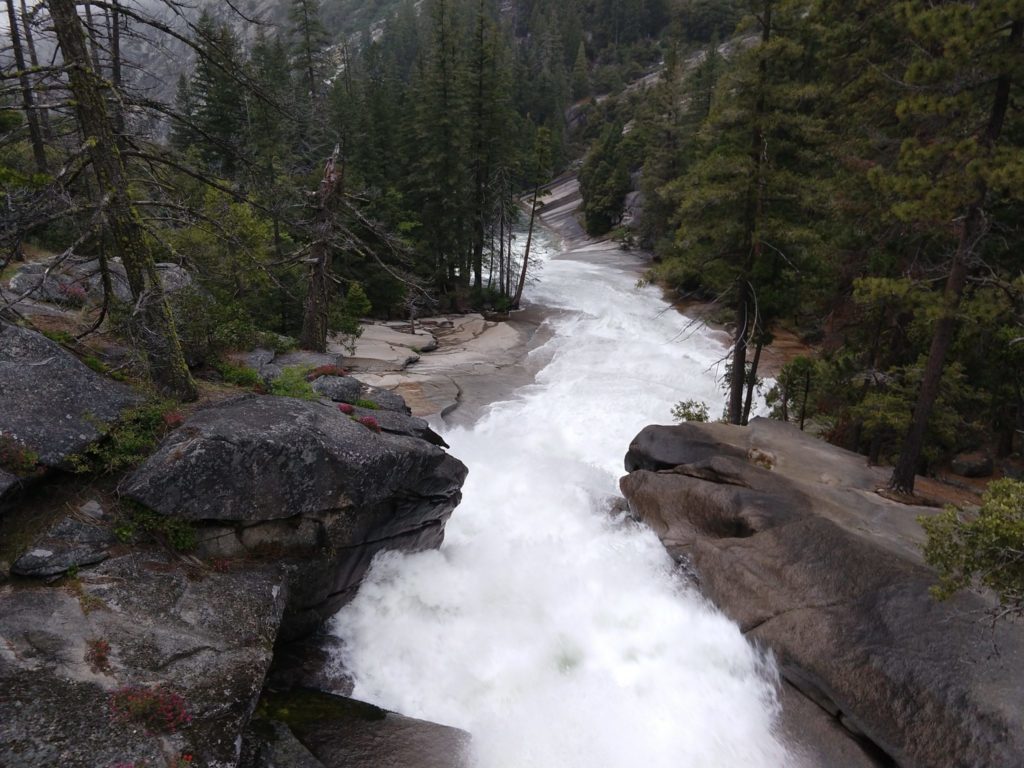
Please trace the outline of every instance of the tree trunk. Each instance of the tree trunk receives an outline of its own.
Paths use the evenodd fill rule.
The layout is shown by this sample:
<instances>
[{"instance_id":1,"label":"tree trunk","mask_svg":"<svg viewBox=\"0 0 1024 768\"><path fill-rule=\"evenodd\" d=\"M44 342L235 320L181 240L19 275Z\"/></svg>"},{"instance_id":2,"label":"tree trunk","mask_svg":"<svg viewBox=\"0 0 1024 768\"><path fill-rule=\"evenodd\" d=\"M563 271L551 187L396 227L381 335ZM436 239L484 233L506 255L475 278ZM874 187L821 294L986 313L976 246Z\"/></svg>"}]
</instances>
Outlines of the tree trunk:
<instances>
[{"instance_id":1,"label":"tree trunk","mask_svg":"<svg viewBox=\"0 0 1024 768\"><path fill-rule=\"evenodd\" d=\"M799 423L800 431L804 431L806 418L807 408L811 383L811 373L809 368L805 373L804 385L800 410Z\"/></svg>"},{"instance_id":2,"label":"tree trunk","mask_svg":"<svg viewBox=\"0 0 1024 768\"><path fill-rule=\"evenodd\" d=\"M39 68L40 64L35 45L31 22L31 15L28 10L27 0L20 0L22 28L25 38L25 46L29 55L29 61L33 69ZM45 141L51 142L55 139L50 123L48 110L44 108L37 108L39 122Z\"/></svg>"},{"instance_id":3,"label":"tree trunk","mask_svg":"<svg viewBox=\"0 0 1024 768\"><path fill-rule=\"evenodd\" d=\"M329 270L333 222L331 204L341 185L341 175L337 168L340 147L336 146L332 157L328 160L317 196L317 211L315 219L315 233L308 264L307 290L300 341L300 348L321 352L326 351L330 292Z\"/></svg>"},{"instance_id":4,"label":"tree trunk","mask_svg":"<svg viewBox=\"0 0 1024 768\"><path fill-rule=\"evenodd\" d=\"M120 44L121 20L119 5L120 0L112 0L112 11L110 15L110 47L112 83L115 89L120 89L122 84L122 68ZM112 105L114 124L120 142L123 146L125 129L124 116L120 100L113 100Z\"/></svg>"},{"instance_id":5,"label":"tree trunk","mask_svg":"<svg viewBox=\"0 0 1024 768\"><path fill-rule=\"evenodd\" d=\"M132 329L138 334L138 342L147 357L153 382L160 393L184 400L195 400L197 392L183 355L172 314L158 278L153 253L129 194L128 176L107 111L99 75L92 68L84 32L73 0L49 0L50 14L69 73L69 87L73 97L77 116L104 206L103 215L114 253L121 257L134 301Z\"/></svg>"},{"instance_id":6,"label":"tree trunk","mask_svg":"<svg viewBox=\"0 0 1024 768\"><path fill-rule=\"evenodd\" d=\"M539 183L534 190L531 208L531 213L528 228L528 235L523 257L523 262L515 294L511 303L511 309L519 309L527 274L530 253L540 190Z\"/></svg>"},{"instance_id":7,"label":"tree trunk","mask_svg":"<svg viewBox=\"0 0 1024 768\"><path fill-rule=\"evenodd\" d=\"M957 327L957 314L969 271L969 262L986 226L983 208L988 190L985 182L981 180L977 184L977 193L966 214L944 292L942 314L936 323L910 428L889 484L890 491L912 495L930 417L939 392L945 361ZM999 76L989 122L981 138L981 146L986 151L990 151L1001 134L1010 100L1011 76L1005 73ZM1007 46L1011 52L1020 48L1024 32L1024 21L1014 21Z\"/></svg>"},{"instance_id":8,"label":"tree trunk","mask_svg":"<svg viewBox=\"0 0 1024 768\"><path fill-rule=\"evenodd\" d=\"M747 202L747 257L738 281L736 303L736 331L730 380L728 418L730 423L738 425L745 423L744 408L744 389L746 382L746 355L748 339L754 336L759 319L750 315L750 303L755 297L754 290L749 281L753 266L760 258L762 247L759 232L763 216L764 196L763 182L764 158L764 132L761 120L765 110L765 92L767 81L767 61L763 56L759 64L759 76L758 95L751 144L751 159L755 169ZM770 42L773 0L765 0L762 19L762 48Z\"/></svg>"},{"instance_id":9,"label":"tree trunk","mask_svg":"<svg viewBox=\"0 0 1024 768\"><path fill-rule=\"evenodd\" d=\"M97 74L102 76L102 70L101 61L98 44L96 39L97 35L97 31L92 12L92 4L87 2L85 4L86 23L88 32L87 37L91 54L93 65Z\"/></svg>"},{"instance_id":10,"label":"tree trunk","mask_svg":"<svg viewBox=\"0 0 1024 768\"><path fill-rule=\"evenodd\" d=\"M749 285L745 279L740 281L737 291L736 316L736 329L735 333L730 376L728 415L729 424L742 425L744 389L746 378L746 360L747 340L749 336Z\"/></svg>"},{"instance_id":11,"label":"tree trunk","mask_svg":"<svg viewBox=\"0 0 1024 768\"><path fill-rule=\"evenodd\" d=\"M749 421L749 415L752 407L753 393L756 385L759 362L763 346L763 342L759 340L755 346L755 351L747 381L746 395L743 412L742 424L747 425Z\"/></svg>"},{"instance_id":12,"label":"tree trunk","mask_svg":"<svg viewBox=\"0 0 1024 768\"><path fill-rule=\"evenodd\" d=\"M27 69L19 32L19 26L14 4L14 0L6 0L10 35L15 61L19 74L19 82L22 92L22 97L33 155L37 171L42 174L47 172L47 163L44 143L34 102L34 97L31 81Z\"/></svg>"}]
</instances>

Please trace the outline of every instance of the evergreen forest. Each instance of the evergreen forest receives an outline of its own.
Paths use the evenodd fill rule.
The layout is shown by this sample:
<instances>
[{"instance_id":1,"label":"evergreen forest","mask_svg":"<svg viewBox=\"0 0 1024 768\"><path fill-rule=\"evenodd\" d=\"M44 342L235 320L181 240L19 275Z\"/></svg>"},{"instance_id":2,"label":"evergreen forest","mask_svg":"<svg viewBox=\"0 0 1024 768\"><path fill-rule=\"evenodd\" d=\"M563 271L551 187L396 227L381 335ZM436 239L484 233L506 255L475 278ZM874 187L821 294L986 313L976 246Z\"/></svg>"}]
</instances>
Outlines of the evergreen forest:
<instances>
[{"instance_id":1,"label":"evergreen forest","mask_svg":"<svg viewBox=\"0 0 1024 768\"><path fill-rule=\"evenodd\" d=\"M893 492L912 493L915 475L966 451L984 449L1001 458L1019 450L1024 418L1024 0L942 2L863 0L410 0L205 4L7 0L0 92L0 267L8 277L33 253L88 256L100 263L106 290L78 337L103 329L132 340L140 369L159 391L188 401L196 395L194 373L227 351L261 344L322 350L330 333L356 335L360 316L394 319L472 310L502 314L518 307L529 272L529 235L551 179L578 173L586 232L652 253L649 278L682 302L701 302L733 338L722 384L728 395L724 419L745 424L760 393L775 415L894 468ZM808 348L768 382L759 369L762 352L784 330ZM188 290L164 293L156 264L178 264L195 278ZM122 265L130 290L119 296L110 283L114 264ZM72 287L64 300L84 301Z\"/></svg>"}]
</instances>

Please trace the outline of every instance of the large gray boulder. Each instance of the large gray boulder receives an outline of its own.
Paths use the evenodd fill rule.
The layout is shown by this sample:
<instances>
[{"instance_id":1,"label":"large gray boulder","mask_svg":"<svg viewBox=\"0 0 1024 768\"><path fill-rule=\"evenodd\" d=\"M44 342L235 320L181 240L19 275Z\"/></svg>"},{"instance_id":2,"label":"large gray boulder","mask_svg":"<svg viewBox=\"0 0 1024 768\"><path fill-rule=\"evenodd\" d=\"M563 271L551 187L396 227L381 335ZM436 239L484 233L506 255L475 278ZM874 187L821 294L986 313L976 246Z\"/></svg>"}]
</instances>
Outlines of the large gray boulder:
<instances>
[{"instance_id":1,"label":"large gray boulder","mask_svg":"<svg viewBox=\"0 0 1024 768\"><path fill-rule=\"evenodd\" d=\"M77 580L54 586L0 586L0 711L0 764L28 768L90 768L123 764L167 765L169 756L195 754L200 765L235 766L241 734L260 696L287 594L283 570L279 566L254 563L225 572L183 569L172 558L157 552L130 552L81 573ZM150 732L140 721L113 716L112 693L126 686L137 692L158 689L179 697L192 722L172 733Z\"/></svg>"},{"instance_id":2,"label":"large gray boulder","mask_svg":"<svg viewBox=\"0 0 1024 768\"><path fill-rule=\"evenodd\" d=\"M39 462L46 467L63 467L70 456L79 452L99 438L102 424L117 419L124 410L140 403L143 398L130 388L94 372L60 346L39 333L0 321L0 434L9 436L38 454ZM0 496L7 481L0 475Z\"/></svg>"},{"instance_id":3,"label":"large gray boulder","mask_svg":"<svg viewBox=\"0 0 1024 768\"><path fill-rule=\"evenodd\" d=\"M289 693L265 695L261 708L269 717L279 717L307 750L326 768L466 768L469 764L470 735L461 730L429 722L406 717L357 700L310 690L294 690ZM282 727L280 723L275 723L273 735L279 735Z\"/></svg>"},{"instance_id":4,"label":"large gray boulder","mask_svg":"<svg viewBox=\"0 0 1024 768\"><path fill-rule=\"evenodd\" d=\"M427 440L372 431L340 412L336 406L287 398L248 396L200 412L167 437L156 453L121 483L121 494L162 514L203 523L200 554L225 557L271 554L296 559L298 570L284 634L288 638L309 632L353 594L374 555L382 549L417 550L439 546L448 517L459 502L467 468Z\"/></svg>"},{"instance_id":5,"label":"large gray boulder","mask_svg":"<svg viewBox=\"0 0 1024 768\"><path fill-rule=\"evenodd\" d=\"M862 457L837 449L776 421L756 420L746 429L718 423L645 428L631 445L621 486L635 514L651 526L674 555L691 560L703 591L753 639L773 649L785 679L825 709L854 735L868 739L899 765L926 768L1019 765L1024 754L1024 635L1018 626L1004 623L994 627L982 619L994 603L989 596L971 593L940 604L928 592L937 575L923 563L919 549L924 537L916 518L929 510L893 503L874 492L886 482L885 470L867 467Z\"/></svg>"},{"instance_id":6,"label":"large gray boulder","mask_svg":"<svg viewBox=\"0 0 1024 768\"><path fill-rule=\"evenodd\" d=\"M19 294L30 293L30 297L38 301L73 307L102 303L104 296L103 278L100 262L90 257L72 256L58 263L58 257L32 262L24 265L10 278L8 285L12 292ZM193 284L192 275L179 265L172 263L157 263L156 268L158 277L165 291L171 294L189 287ZM113 298L122 302L128 302L132 299L126 271L120 259L111 259L107 264Z\"/></svg>"}]
</instances>

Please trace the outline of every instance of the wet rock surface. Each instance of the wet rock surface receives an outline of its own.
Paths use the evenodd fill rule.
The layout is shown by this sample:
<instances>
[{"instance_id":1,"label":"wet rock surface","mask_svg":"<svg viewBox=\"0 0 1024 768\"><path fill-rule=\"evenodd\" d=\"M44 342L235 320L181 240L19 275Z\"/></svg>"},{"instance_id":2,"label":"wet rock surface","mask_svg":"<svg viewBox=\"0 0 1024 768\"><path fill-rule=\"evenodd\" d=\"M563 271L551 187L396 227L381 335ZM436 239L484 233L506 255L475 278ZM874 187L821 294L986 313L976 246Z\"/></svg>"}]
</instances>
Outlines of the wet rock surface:
<instances>
[{"instance_id":1,"label":"wet rock surface","mask_svg":"<svg viewBox=\"0 0 1024 768\"><path fill-rule=\"evenodd\" d=\"M621 485L634 513L654 529L671 553L691 561L704 592L750 636L775 651L784 678L850 732L864 738L901 766L1017 765L1024 750L1024 698L1024 640L1017 626L981 620L994 603L985 594L965 594L945 603L936 602L928 593L937 576L923 562L919 550L925 536L915 518L935 511L898 504L880 497L874 490L885 485L884 470L867 467L863 458L820 442L787 425L757 419L747 429L718 424L648 427L631 444Z\"/></svg>"},{"instance_id":2,"label":"wet rock surface","mask_svg":"<svg viewBox=\"0 0 1024 768\"><path fill-rule=\"evenodd\" d=\"M454 728L405 717L356 700L308 690L297 690L284 694L267 696L261 706L261 714L269 718L278 717L325 768L466 768L469 764L469 734Z\"/></svg>"}]
</instances>

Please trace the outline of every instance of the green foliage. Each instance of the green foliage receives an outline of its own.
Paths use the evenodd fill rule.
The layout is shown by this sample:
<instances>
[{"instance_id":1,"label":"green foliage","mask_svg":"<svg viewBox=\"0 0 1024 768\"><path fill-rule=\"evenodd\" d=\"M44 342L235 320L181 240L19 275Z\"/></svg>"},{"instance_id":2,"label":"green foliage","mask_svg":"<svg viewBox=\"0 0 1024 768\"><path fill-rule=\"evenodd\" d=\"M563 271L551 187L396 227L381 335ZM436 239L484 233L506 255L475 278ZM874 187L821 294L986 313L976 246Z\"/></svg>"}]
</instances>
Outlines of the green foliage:
<instances>
[{"instance_id":1,"label":"green foliage","mask_svg":"<svg viewBox=\"0 0 1024 768\"><path fill-rule=\"evenodd\" d=\"M306 377L310 370L309 366L293 366L284 368L279 376L270 383L270 394L277 396L297 398L307 400L317 400L319 396L312 387Z\"/></svg>"},{"instance_id":2,"label":"green foliage","mask_svg":"<svg viewBox=\"0 0 1024 768\"><path fill-rule=\"evenodd\" d=\"M796 421L803 430L807 417L814 415L815 403L812 399L812 393L816 394L820 384L820 364L812 358L805 356L798 356L784 366L765 398L772 418L784 421Z\"/></svg>"},{"instance_id":3,"label":"green foliage","mask_svg":"<svg viewBox=\"0 0 1024 768\"><path fill-rule=\"evenodd\" d=\"M169 546L173 550L179 552L190 552L196 549L198 543L196 530L193 524L186 520L159 514L139 504L132 502L122 502L115 523L115 534L122 542L127 543L150 540Z\"/></svg>"},{"instance_id":4,"label":"green foliage","mask_svg":"<svg viewBox=\"0 0 1024 768\"><path fill-rule=\"evenodd\" d=\"M88 355L82 358L82 362L93 371L101 374L105 374L109 372L109 367L101 360L97 357L92 355Z\"/></svg>"},{"instance_id":5,"label":"green foliage","mask_svg":"<svg viewBox=\"0 0 1024 768\"><path fill-rule=\"evenodd\" d=\"M583 199L583 210L585 227L589 235L598 236L606 234L622 217L626 195L631 187L624 145L622 124L614 123L606 128L599 142L588 156L580 172L580 189Z\"/></svg>"},{"instance_id":6,"label":"green foliage","mask_svg":"<svg viewBox=\"0 0 1024 768\"><path fill-rule=\"evenodd\" d=\"M965 519L955 508L948 508L938 516L918 518L929 537L924 552L927 562L939 570L940 581L933 591L939 599L947 599L957 592L973 585L978 585L994 590L1007 614L1024 614L1024 482L1008 479L993 481L984 495L981 507L975 519Z\"/></svg>"},{"instance_id":7,"label":"green foliage","mask_svg":"<svg viewBox=\"0 0 1024 768\"><path fill-rule=\"evenodd\" d=\"M708 405L701 401L691 399L678 402L672 407L672 417L677 422L708 422L710 419Z\"/></svg>"},{"instance_id":8,"label":"green foliage","mask_svg":"<svg viewBox=\"0 0 1024 768\"><path fill-rule=\"evenodd\" d=\"M154 452L160 440L169 429L167 414L174 412L177 403L167 400L153 400L123 412L119 420L110 424L96 422L95 426L101 435L100 439L69 460L75 472L90 474L113 474L132 468L143 461Z\"/></svg>"},{"instance_id":9,"label":"green foliage","mask_svg":"<svg viewBox=\"0 0 1024 768\"><path fill-rule=\"evenodd\" d=\"M358 407L371 410L379 410L379 405L372 400L362 399L356 399L353 404Z\"/></svg>"},{"instance_id":10,"label":"green foliage","mask_svg":"<svg viewBox=\"0 0 1024 768\"><path fill-rule=\"evenodd\" d=\"M37 472L39 457L37 453L12 436L7 434L0 433L0 468L17 476L27 476Z\"/></svg>"},{"instance_id":11,"label":"green foliage","mask_svg":"<svg viewBox=\"0 0 1024 768\"><path fill-rule=\"evenodd\" d=\"M202 362L228 351L249 350L258 347L267 348L277 352L287 352L295 347L294 339L260 329L249 312L241 305L230 300L217 301L210 293L189 287L175 293L172 300L179 336L188 359L195 363Z\"/></svg>"},{"instance_id":12,"label":"green foliage","mask_svg":"<svg viewBox=\"0 0 1024 768\"><path fill-rule=\"evenodd\" d=\"M70 346L76 344L76 340L73 334L62 330L44 330L43 335L55 342L64 346Z\"/></svg>"},{"instance_id":13,"label":"green foliage","mask_svg":"<svg viewBox=\"0 0 1024 768\"><path fill-rule=\"evenodd\" d=\"M218 372L226 383L249 389L254 388L261 384L261 379L257 371L247 366L240 364L236 364L229 361L221 360L213 364L214 369Z\"/></svg>"},{"instance_id":14,"label":"green foliage","mask_svg":"<svg viewBox=\"0 0 1024 768\"><path fill-rule=\"evenodd\" d=\"M363 331L360 322L361 318L367 317L373 309L366 292L360 283L356 282L350 285L344 298L331 304L328 324L329 332L341 335L343 346L348 350L349 354L354 354L356 341Z\"/></svg>"}]
</instances>

